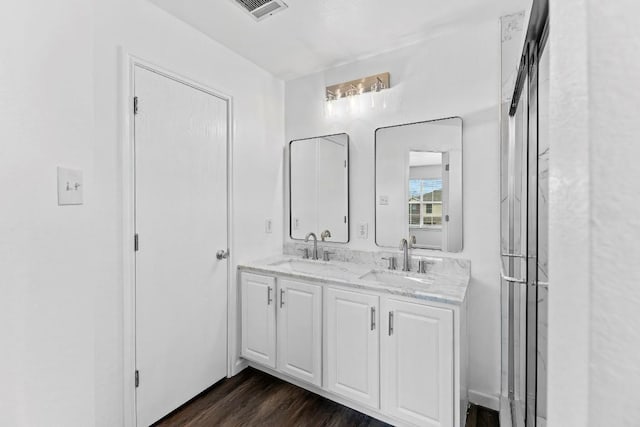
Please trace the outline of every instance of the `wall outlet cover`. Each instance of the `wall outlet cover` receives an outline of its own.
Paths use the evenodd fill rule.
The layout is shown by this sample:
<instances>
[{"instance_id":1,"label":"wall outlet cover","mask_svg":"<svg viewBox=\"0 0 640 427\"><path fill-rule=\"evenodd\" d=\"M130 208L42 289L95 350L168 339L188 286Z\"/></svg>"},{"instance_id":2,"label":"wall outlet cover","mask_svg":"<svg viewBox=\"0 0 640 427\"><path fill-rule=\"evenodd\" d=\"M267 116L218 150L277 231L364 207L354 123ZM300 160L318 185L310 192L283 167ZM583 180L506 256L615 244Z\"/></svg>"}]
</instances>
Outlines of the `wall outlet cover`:
<instances>
[{"instance_id":1,"label":"wall outlet cover","mask_svg":"<svg viewBox=\"0 0 640 427\"><path fill-rule=\"evenodd\" d=\"M366 223L362 223L358 225L358 237L361 239L368 239L368 224Z\"/></svg>"},{"instance_id":2,"label":"wall outlet cover","mask_svg":"<svg viewBox=\"0 0 640 427\"><path fill-rule=\"evenodd\" d=\"M79 205L83 204L83 182L82 171L58 167L57 172L58 205Z\"/></svg>"},{"instance_id":3,"label":"wall outlet cover","mask_svg":"<svg viewBox=\"0 0 640 427\"><path fill-rule=\"evenodd\" d=\"M379 205L389 205L389 200L388 196L384 195L380 195L382 196L379 196Z\"/></svg>"}]
</instances>

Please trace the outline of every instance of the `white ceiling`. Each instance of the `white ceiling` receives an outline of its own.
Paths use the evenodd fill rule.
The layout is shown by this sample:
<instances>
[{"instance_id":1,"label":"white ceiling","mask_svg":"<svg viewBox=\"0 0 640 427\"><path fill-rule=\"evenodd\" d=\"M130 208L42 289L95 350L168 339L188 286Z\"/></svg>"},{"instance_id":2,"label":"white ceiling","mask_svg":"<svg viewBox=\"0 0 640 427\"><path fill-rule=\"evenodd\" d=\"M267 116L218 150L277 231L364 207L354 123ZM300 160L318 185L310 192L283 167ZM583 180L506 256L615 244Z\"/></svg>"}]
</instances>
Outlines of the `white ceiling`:
<instances>
[{"instance_id":1,"label":"white ceiling","mask_svg":"<svg viewBox=\"0 0 640 427\"><path fill-rule=\"evenodd\" d=\"M477 22L495 19L497 26L499 16L524 10L529 0L284 0L290 8L258 22L231 0L149 0L278 77L288 80L338 65L415 43L456 28L472 25Z\"/></svg>"}]
</instances>

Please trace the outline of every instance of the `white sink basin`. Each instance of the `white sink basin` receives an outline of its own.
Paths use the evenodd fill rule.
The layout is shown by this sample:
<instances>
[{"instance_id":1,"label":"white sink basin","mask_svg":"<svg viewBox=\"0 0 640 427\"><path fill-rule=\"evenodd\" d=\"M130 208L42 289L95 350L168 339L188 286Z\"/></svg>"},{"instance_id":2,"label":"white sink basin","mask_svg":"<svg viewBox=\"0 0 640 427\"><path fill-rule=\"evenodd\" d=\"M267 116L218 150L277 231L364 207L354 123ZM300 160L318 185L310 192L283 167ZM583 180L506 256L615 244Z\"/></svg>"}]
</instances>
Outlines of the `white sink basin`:
<instances>
[{"instance_id":1,"label":"white sink basin","mask_svg":"<svg viewBox=\"0 0 640 427\"><path fill-rule=\"evenodd\" d=\"M338 275L339 276L345 274L346 270L342 267L330 264L330 263L321 261L301 260L291 259L293 260L286 260L275 262L269 265L275 266L284 270L292 272L311 274L321 276L329 275L332 276Z\"/></svg>"},{"instance_id":2,"label":"white sink basin","mask_svg":"<svg viewBox=\"0 0 640 427\"><path fill-rule=\"evenodd\" d=\"M372 270L360 277L361 280L372 281L385 284L399 286L406 286L413 287L433 284L433 280L427 276L401 272L396 272L385 270Z\"/></svg>"}]
</instances>

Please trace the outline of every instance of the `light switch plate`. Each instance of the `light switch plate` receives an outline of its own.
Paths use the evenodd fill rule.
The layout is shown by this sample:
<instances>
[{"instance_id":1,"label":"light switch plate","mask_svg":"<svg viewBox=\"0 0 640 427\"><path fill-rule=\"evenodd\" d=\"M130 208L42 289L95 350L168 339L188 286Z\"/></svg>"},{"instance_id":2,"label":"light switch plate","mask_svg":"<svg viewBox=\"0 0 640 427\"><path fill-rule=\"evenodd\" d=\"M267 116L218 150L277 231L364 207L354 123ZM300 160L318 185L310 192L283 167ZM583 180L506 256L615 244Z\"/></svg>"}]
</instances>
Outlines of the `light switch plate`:
<instances>
[{"instance_id":1,"label":"light switch plate","mask_svg":"<svg viewBox=\"0 0 640 427\"><path fill-rule=\"evenodd\" d=\"M368 237L368 224L366 223L360 223L358 226L358 237L361 239L367 239Z\"/></svg>"},{"instance_id":2,"label":"light switch plate","mask_svg":"<svg viewBox=\"0 0 640 427\"><path fill-rule=\"evenodd\" d=\"M79 205L83 204L83 182L82 171L58 167L57 170L58 205Z\"/></svg>"},{"instance_id":3,"label":"light switch plate","mask_svg":"<svg viewBox=\"0 0 640 427\"><path fill-rule=\"evenodd\" d=\"M265 233L272 233L272 218L271 220L270 218L265 220Z\"/></svg>"}]
</instances>

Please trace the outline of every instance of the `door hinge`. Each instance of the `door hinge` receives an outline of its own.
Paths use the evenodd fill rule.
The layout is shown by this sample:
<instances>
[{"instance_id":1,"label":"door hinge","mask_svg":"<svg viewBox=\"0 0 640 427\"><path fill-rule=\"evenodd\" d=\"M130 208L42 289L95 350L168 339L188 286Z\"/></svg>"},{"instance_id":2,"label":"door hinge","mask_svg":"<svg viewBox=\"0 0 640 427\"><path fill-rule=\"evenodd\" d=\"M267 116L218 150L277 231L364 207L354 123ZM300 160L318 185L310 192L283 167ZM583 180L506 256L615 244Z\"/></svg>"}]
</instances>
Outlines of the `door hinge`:
<instances>
[{"instance_id":1,"label":"door hinge","mask_svg":"<svg viewBox=\"0 0 640 427\"><path fill-rule=\"evenodd\" d=\"M445 167L445 171L449 171L449 164L446 164Z\"/></svg>"},{"instance_id":2,"label":"door hinge","mask_svg":"<svg viewBox=\"0 0 640 427\"><path fill-rule=\"evenodd\" d=\"M345 225L347 222L347 218L348 217L344 216L344 221Z\"/></svg>"},{"instance_id":3,"label":"door hinge","mask_svg":"<svg viewBox=\"0 0 640 427\"><path fill-rule=\"evenodd\" d=\"M344 168L347 168L347 162L345 159L344 164Z\"/></svg>"},{"instance_id":4,"label":"door hinge","mask_svg":"<svg viewBox=\"0 0 640 427\"><path fill-rule=\"evenodd\" d=\"M445 221L448 222L449 222L449 215L445 215Z\"/></svg>"},{"instance_id":5,"label":"door hinge","mask_svg":"<svg viewBox=\"0 0 640 427\"><path fill-rule=\"evenodd\" d=\"M139 101L138 103L138 98L136 95L133 99L133 107L134 115L137 115L139 106L138 108Z\"/></svg>"},{"instance_id":6,"label":"door hinge","mask_svg":"<svg viewBox=\"0 0 640 427\"><path fill-rule=\"evenodd\" d=\"M139 386L139 372L137 369L135 372L135 387L138 388Z\"/></svg>"},{"instance_id":7,"label":"door hinge","mask_svg":"<svg viewBox=\"0 0 640 427\"><path fill-rule=\"evenodd\" d=\"M134 236L134 251L138 251L139 249L139 237L137 233Z\"/></svg>"}]
</instances>

